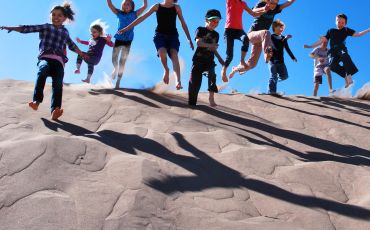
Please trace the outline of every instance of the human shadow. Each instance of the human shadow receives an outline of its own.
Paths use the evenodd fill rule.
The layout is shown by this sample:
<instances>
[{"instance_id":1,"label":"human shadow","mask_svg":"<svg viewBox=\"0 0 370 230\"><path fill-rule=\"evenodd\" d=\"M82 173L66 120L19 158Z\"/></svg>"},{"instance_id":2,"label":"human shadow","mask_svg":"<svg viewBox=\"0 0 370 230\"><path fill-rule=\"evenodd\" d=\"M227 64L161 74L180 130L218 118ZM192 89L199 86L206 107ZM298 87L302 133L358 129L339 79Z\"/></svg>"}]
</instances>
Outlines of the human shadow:
<instances>
[{"instance_id":1,"label":"human shadow","mask_svg":"<svg viewBox=\"0 0 370 230\"><path fill-rule=\"evenodd\" d=\"M160 108L159 106L154 103L151 102L140 97L138 97L134 95L129 95L122 92L124 91L117 89L91 89L91 90L87 92L91 95L99 95L101 94L114 95L118 97L129 99L139 103L142 104L155 108Z\"/></svg>"},{"instance_id":2,"label":"human shadow","mask_svg":"<svg viewBox=\"0 0 370 230\"><path fill-rule=\"evenodd\" d=\"M320 208L350 217L361 219L370 219L370 210L350 204L344 204L326 199L309 196L298 195L268 183L255 179L246 178L237 171L217 161L188 142L181 134L177 133L172 134L177 142L178 146L192 154L194 156L185 156L174 153L164 146L156 141L133 134L125 134L109 130L103 130L95 133L83 127L62 121L52 122L46 119L41 118L46 127L54 131L63 130L73 135L87 137L98 141L106 145L117 149L128 154L136 154L140 151L173 163L184 169L194 174L194 176L170 176L159 179L150 178L146 181L147 185L166 194L171 194L175 192L198 191L211 188L245 188L275 198L294 204L312 208Z\"/></svg>"},{"instance_id":3,"label":"human shadow","mask_svg":"<svg viewBox=\"0 0 370 230\"><path fill-rule=\"evenodd\" d=\"M274 185L255 179L245 177L237 171L215 160L208 155L191 144L179 133L172 134L177 141L178 146L192 154L196 158L191 158L189 162L182 162L180 166L195 174L194 176L170 176L160 179L151 179L146 183L150 186L166 194L171 194L177 192L185 192L189 191L194 192L200 191L211 188L244 188L281 200L294 204L310 208L320 208L343 215L359 219L370 219L370 210L353 205L340 203L335 201L317 197L300 195L293 193Z\"/></svg>"},{"instance_id":4,"label":"human shadow","mask_svg":"<svg viewBox=\"0 0 370 230\"><path fill-rule=\"evenodd\" d=\"M356 154L349 156L340 156L328 153L318 152L314 152L310 151L304 153L277 142L272 139L265 136L264 135L254 131L245 129L239 127L224 123L219 124L232 127L251 134L256 137L261 138L259 139L241 134L236 134L239 136L255 144L260 145L264 145L273 147L290 153L299 157L302 161L309 162L318 162L329 161L342 163L347 164L355 165L370 166L370 158L365 157L363 156L359 156Z\"/></svg>"},{"instance_id":5,"label":"human shadow","mask_svg":"<svg viewBox=\"0 0 370 230\"><path fill-rule=\"evenodd\" d=\"M258 98L254 96L250 95L247 96L250 97L250 98L261 101L265 103L277 106L288 109L305 114L309 115L323 118L334 121L339 122L346 124L355 126L369 130L370 130L370 127L365 126L349 121L339 118L327 115L321 115L307 111L302 110L295 108L279 104Z\"/></svg>"}]
</instances>

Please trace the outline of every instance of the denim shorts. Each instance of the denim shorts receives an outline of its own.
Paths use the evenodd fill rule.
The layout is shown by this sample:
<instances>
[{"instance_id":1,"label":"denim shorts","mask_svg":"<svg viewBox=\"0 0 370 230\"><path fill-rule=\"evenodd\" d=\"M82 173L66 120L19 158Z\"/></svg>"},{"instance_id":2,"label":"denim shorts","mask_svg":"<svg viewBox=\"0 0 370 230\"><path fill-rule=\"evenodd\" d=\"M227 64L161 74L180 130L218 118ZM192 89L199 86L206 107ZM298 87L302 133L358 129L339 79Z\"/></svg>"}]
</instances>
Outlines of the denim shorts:
<instances>
[{"instance_id":1,"label":"denim shorts","mask_svg":"<svg viewBox=\"0 0 370 230\"><path fill-rule=\"evenodd\" d=\"M156 33L153 39L154 43L156 47L157 51L161 48L166 48L167 50L168 55L170 56L170 51L171 49L175 49L178 53L180 45L178 35L169 35L158 33Z\"/></svg>"}]
</instances>

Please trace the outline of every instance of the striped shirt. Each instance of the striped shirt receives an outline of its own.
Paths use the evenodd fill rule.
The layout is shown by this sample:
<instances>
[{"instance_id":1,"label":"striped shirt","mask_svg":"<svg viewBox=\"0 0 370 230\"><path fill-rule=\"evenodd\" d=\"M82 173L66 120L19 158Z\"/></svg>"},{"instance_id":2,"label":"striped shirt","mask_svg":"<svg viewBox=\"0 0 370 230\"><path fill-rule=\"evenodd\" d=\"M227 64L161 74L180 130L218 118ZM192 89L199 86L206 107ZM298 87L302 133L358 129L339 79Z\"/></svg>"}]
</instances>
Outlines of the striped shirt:
<instances>
[{"instance_id":1,"label":"striped shirt","mask_svg":"<svg viewBox=\"0 0 370 230\"><path fill-rule=\"evenodd\" d=\"M65 54L65 48L68 44L68 48L73 51L76 51L78 48L74 42L70 38L68 30L63 26L58 28L51 24L47 23L46 24L36 25L22 25L23 29L20 33L28 33L39 32L39 40L40 38L39 49L40 53L38 57L40 59L44 55L48 55L53 54L62 57L65 63L69 60L68 59Z\"/></svg>"}]
</instances>

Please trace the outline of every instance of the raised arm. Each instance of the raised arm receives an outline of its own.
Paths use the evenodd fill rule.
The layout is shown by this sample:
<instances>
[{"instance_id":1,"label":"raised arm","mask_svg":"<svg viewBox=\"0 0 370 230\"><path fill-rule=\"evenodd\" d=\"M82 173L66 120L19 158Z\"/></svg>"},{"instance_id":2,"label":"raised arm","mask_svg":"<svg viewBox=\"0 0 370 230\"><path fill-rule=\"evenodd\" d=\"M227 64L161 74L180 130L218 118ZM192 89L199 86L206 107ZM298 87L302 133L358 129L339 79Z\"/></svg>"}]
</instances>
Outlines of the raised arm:
<instances>
[{"instance_id":1,"label":"raised arm","mask_svg":"<svg viewBox=\"0 0 370 230\"><path fill-rule=\"evenodd\" d=\"M117 33L120 34L124 33L131 29L142 22L152 14L158 10L158 4L156 4L151 7L149 11L148 11L144 14L135 20L130 24L126 27L118 31Z\"/></svg>"},{"instance_id":2,"label":"raised arm","mask_svg":"<svg viewBox=\"0 0 370 230\"><path fill-rule=\"evenodd\" d=\"M292 5L295 1L296 0L288 0L288 1L281 5L280 6L280 10L282 10Z\"/></svg>"},{"instance_id":3,"label":"raised arm","mask_svg":"<svg viewBox=\"0 0 370 230\"><path fill-rule=\"evenodd\" d=\"M117 14L118 12L117 8L114 6L111 0L107 0L107 3L109 7L114 14Z\"/></svg>"},{"instance_id":4,"label":"raised arm","mask_svg":"<svg viewBox=\"0 0 370 230\"><path fill-rule=\"evenodd\" d=\"M364 35L370 32L370 28L368 28L368 29L361 32L356 32L351 36L355 37L359 37Z\"/></svg>"},{"instance_id":5,"label":"raised arm","mask_svg":"<svg viewBox=\"0 0 370 230\"><path fill-rule=\"evenodd\" d=\"M269 5L265 4L267 5L260 7L255 7L251 10L254 12L254 17L256 17L260 16L270 10Z\"/></svg>"},{"instance_id":6,"label":"raised arm","mask_svg":"<svg viewBox=\"0 0 370 230\"><path fill-rule=\"evenodd\" d=\"M182 11L180 6L178 5L174 6L176 7L177 13L183 29L185 33L189 43L192 50L194 50L194 48L191 38L187 25L182 14Z\"/></svg>"},{"instance_id":7,"label":"raised arm","mask_svg":"<svg viewBox=\"0 0 370 230\"><path fill-rule=\"evenodd\" d=\"M304 48L314 48L321 45L323 42L327 41L326 37L324 36L322 36L318 41L311 45L304 45Z\"/></svg>"},{"instance_id":8,"label":"raised arm","mask_svg":"<svg viewBox=\"0 0 370 230\"><path fill-rule=\"evenodd\" d=\"M148 3L147 5L147 0L143 0L143 4L137 11L136 15L139 16L142 14L147 7Z\"/></svg>"},{"instance_id":9,"label":"raised arm","mask_svg":"<svg viewBox=\"0 0 370 230\"><path fill-rule=\"evenodd\" d=\"M249 7L246 2L245 5L244 10L248 12L246 13L249 13L252 17L256 17L259 16L264 13L264 9L263 12L261 11L263 13L259 14L251 9Z\"/></svg>"}]
</instances>

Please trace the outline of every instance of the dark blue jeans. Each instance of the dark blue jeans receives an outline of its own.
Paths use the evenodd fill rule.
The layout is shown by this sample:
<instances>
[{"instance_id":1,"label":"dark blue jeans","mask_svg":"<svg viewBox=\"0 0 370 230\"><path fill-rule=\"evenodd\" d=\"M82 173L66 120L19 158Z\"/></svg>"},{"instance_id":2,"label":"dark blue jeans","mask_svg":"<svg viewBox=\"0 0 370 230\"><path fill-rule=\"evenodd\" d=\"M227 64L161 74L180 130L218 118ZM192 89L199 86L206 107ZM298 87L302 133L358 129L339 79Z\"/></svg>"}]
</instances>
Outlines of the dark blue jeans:
<instances>
[{"instance_id":1,"label":"dark blue jeans","mask_svg":"<svg viewBox=\"0 0 370 230\"><path fill-rule=\"evenodd\" d=\"M51 113L57 107L61 108L62 102L63 81L64 73L64 68L62 64L58 61L53 59L46 58L39 61L37 65L38 65L39 69L37 76L36 84L34 89L33 100L40 103L43 101L44 95L43 91L45 86L46 80L48 76L52 77L52 88L51 109Z\"/></svg>"},{"instance_id":2,"label":"dark blue jeans","mask_svg":"<svg viewBox=\"0 0 370 230\"><path fill-rule=\"evenodd\" d=\"M277 84L278 80L281 81L286 80L288 77L288 72L286 67L284 63L280 63L272 64L274 63L269 63L270 73L271 75L269 81L269 93L276 93L277 89Z\"/></svg>"}]
</instances>

